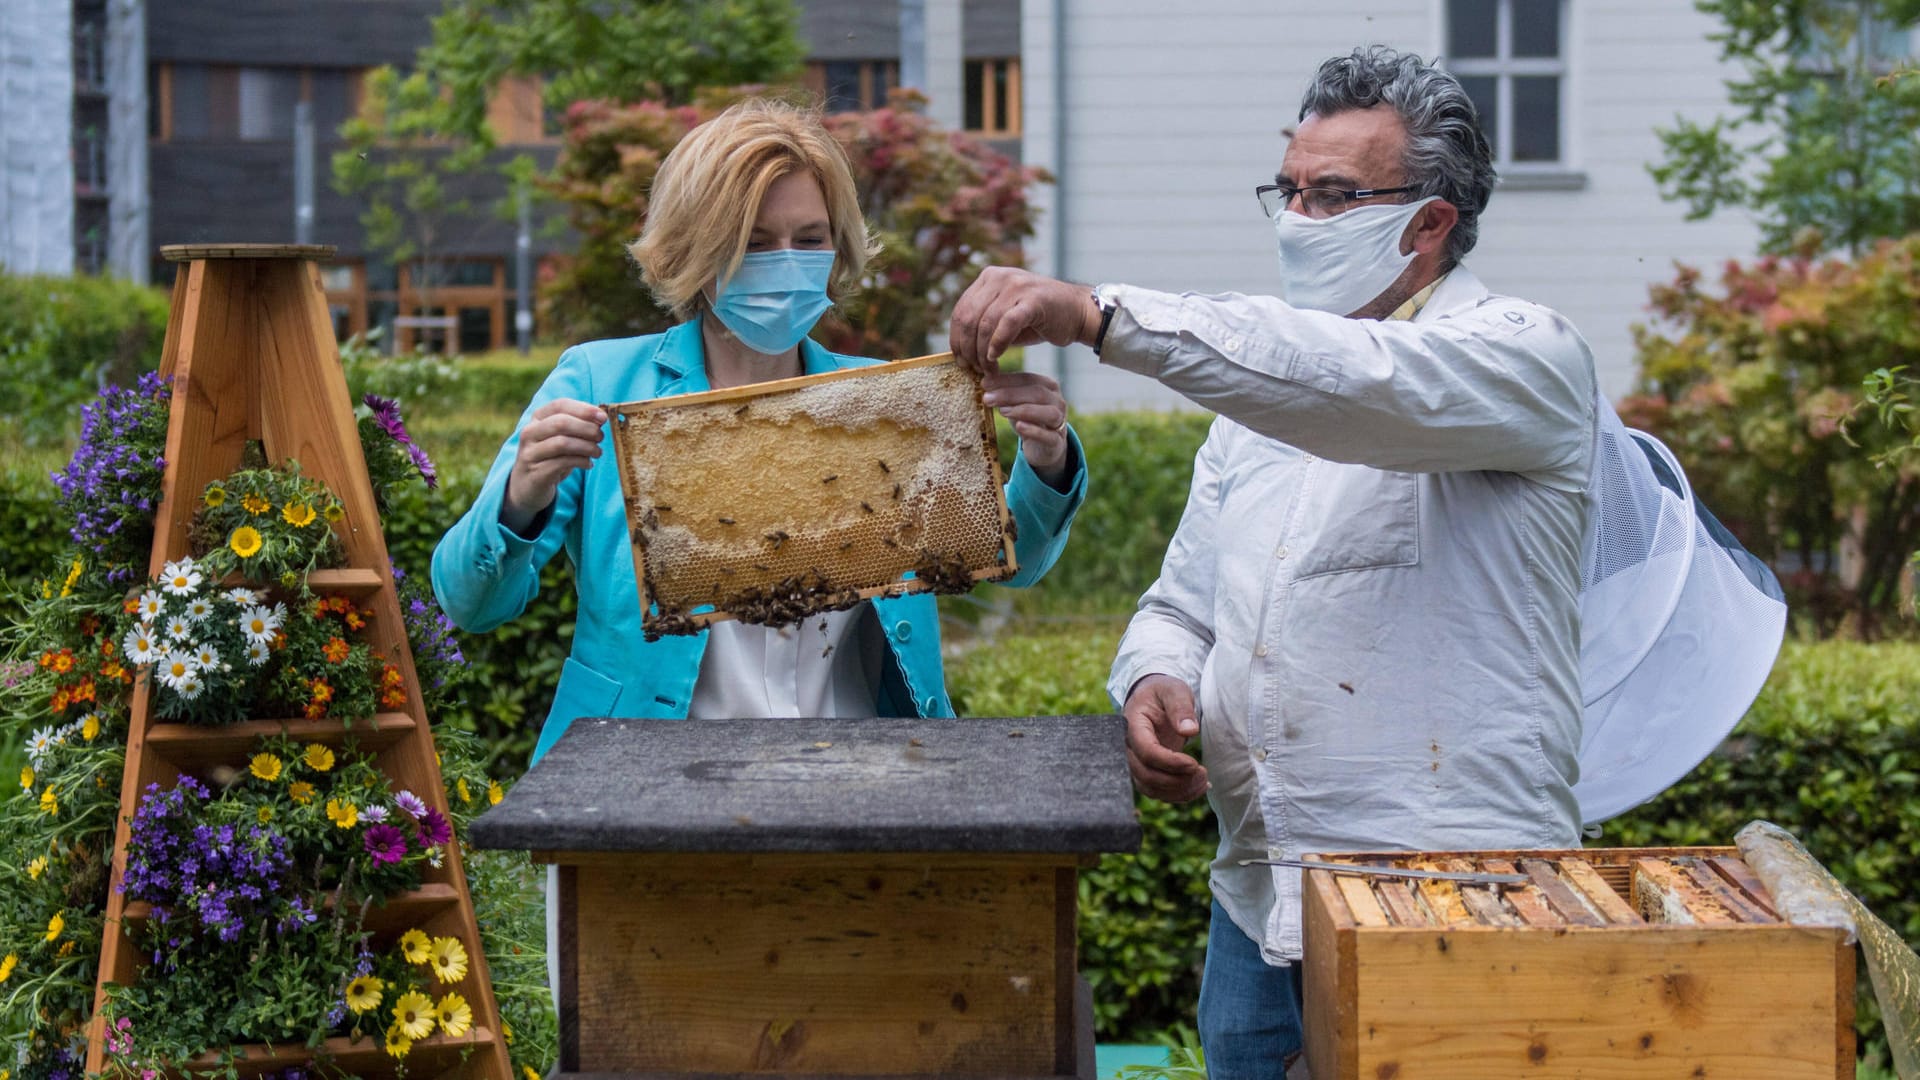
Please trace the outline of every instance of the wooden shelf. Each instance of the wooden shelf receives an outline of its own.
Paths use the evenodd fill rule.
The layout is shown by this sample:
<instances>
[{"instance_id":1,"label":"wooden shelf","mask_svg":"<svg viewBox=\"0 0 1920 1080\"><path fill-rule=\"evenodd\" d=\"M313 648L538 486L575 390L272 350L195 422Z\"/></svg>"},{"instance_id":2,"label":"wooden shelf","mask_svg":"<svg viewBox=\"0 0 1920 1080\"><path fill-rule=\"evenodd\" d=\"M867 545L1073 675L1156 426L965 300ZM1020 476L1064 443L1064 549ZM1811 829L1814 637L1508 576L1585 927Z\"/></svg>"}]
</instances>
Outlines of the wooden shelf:
<instances>
[{"instance_id":1,"label":"wooden shelf","mask_svg":"<svg viewBox=\"0 0 1920 1080\"><path fill-rule=\"evenodd\" d=\"M364 923L365 928L377 935L384 936L419 926L458 903L458 891L450 884L427 884L418 889L393 896L383 905L374 905L367 910ZM152 918L152 905L143 901L128 902L122 917L128 923L140 923ZM333 907L330 896L326 908Z\"/></svg>"},{"instance_id":2,"label":"wooden shelf","mask_svg":"<svg viewBox=\"0 0 1920 1080\"><path fill-rule=\"evenodd\" d=\"M363 751L377 753L391 747L416 729L416 721L405 713L379 713L368 720L356 721L349 725L336 718L305 719L301 718L259 720L215 726L155 722L146 731L145 746L149 751L163 755L179 769L189 772L220 765L238 766L261 738L285 735L298 741L338 747L351 740Z\"/></svg>"},{"instance_id":3,"label":"wooden shelf","mask_svg":"<svg viewBox=\"0 0 1920 1080\"><path fill-rule=\"evenodd\" d=\"M397 1075L397 1062L386 1054L380 1035L355 1040L345 1037L328 1038L318 1049L299 1045L250 1045L233 1047L236 1069L242 1078L252 1078L315 1060L326 1061L343 1072L367 1080L380 1080ZM431 1075L445 1070L466 1053L484 1048L494 1037L487 1027L476 1026L457 1039L440 1034L415 1042L404 1063L410 1076ZM219 1067L219 1055L209 1054L190 1060L185 1068L198 1071Z\"/></svg>"},{"instance_id":4,"label":"wooden shelf","mask_svg":"<svg viewBox=\"0 0 1920 1080\"><path fill-rule=\"evenodd\" d=\"M384 583L378 571L361 569L332 569L312 572L307 579L309 588L316 593L340 593L357 597L363 597L379 591Z\"/></svg>"}]
</instances>

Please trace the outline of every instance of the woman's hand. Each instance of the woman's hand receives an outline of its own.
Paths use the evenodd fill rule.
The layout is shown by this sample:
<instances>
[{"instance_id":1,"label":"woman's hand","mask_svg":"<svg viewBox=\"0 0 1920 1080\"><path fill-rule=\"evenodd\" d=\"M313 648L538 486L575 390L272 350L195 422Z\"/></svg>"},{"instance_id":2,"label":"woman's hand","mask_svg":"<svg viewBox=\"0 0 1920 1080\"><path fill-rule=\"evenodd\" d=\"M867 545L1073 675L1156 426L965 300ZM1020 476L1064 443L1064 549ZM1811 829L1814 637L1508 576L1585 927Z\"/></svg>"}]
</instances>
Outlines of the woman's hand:
<instances>
[{"instance_id":1,"label":"woman's hand","mask_svg":"<svg viewBox=\"0 0 1920 1080\"><path fill-rule=\"evenodd\" d=\"M601 455L602 428L608 420L604 411L588 403L562 398L541 406L521 431L517 455L509 477L500 512L500 522L523 537L542 512L554 501L559 482L575 469L589 469Z\"/></svg>"},{"instance_id":2,"label":"woman's hand","mask_svg":"<svg viewBox=\"0 0 1920 1080\"><path fill-rule=\"evenodd\" d=\"M1068 470L1067 406L1054 379L1037 373L994 371L983 376L984 401L1007 418L1020 438L1021 452L1037 476L1055 490L1064 490L1071 477Z\"/></svg>"}]
</instances>

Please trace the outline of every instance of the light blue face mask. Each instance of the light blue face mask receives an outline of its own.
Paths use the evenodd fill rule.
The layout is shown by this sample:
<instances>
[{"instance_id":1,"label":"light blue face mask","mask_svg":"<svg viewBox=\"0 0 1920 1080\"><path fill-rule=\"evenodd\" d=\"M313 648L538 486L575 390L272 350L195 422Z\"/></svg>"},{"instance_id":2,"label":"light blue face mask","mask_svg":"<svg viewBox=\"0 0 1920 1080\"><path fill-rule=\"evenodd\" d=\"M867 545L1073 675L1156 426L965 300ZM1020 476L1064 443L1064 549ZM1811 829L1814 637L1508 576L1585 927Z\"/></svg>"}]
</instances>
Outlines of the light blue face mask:
<instances>
[{"instance_id":1,"label":"light blue face mask","mask_svg":"<svg viewBox=\"0 0 1920 1080\"><path fill-rule=\"evenodd\" d=\"M761 354L780 355L796 347L831 304L826 291L834 260L833 250L784 249L747 254L712 304L715 314L740 341Z\"/></svg>"}]
</instances>

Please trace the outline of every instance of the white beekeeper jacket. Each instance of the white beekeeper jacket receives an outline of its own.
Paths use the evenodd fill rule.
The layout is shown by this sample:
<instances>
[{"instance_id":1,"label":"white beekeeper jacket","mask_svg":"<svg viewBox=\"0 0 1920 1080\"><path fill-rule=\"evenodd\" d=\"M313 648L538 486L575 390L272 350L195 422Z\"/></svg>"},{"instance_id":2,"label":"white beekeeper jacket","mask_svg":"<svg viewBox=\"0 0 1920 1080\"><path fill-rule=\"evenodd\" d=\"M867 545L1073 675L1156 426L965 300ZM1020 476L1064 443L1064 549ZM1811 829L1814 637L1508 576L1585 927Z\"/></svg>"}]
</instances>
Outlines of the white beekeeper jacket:
<instances>
[{"instance_id":1,"label":"white beekeeper jacket","mask_svg":"<svg viewBox=\"0 0 1920 1080\"><path fill-rule=\"evenodd\" d=\"M1100 353L1104 363L1152 377L1220 415L1196 458L1190 497L1158 580L1143 597L1119 649L1108 688L1117 703L1146 674L1168 673L1197 688L1203 749L1222 837L1211 883L1225 910L1275 964L1301 957L1299 872L1238 864L1239 859L1378 849L1473 849L1578 846L1579 813L1573 794L1581 718L1579 603L1586 486L1593 466L1597 394L1590 349L1556 312L1491 293L1467 270L1454 268L1411 320L1363 321L1295 309L1272 297L1171 295L1124 286L1102 286L1099 296L1117 305Z\"/></svg>"}]
</instances>

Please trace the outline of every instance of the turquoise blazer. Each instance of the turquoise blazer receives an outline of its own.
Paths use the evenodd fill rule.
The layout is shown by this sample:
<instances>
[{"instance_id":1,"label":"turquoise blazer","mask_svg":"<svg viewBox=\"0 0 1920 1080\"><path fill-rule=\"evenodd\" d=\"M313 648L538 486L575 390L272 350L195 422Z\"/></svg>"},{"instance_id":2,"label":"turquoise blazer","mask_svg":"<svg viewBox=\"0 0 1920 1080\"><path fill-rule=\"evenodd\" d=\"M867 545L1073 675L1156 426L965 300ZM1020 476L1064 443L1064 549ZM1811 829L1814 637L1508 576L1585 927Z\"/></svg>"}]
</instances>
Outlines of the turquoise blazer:
<instances>
[{"instance_id":1,"label":"turquoise blazer","mask_svg":"<svg viewBox=\"0 0 1920 1080\"><path fill-rule=\"evenodd\" d=\"M685 719L706 646L708 633L644 641L627 522L610 432L603 434L603 456L592 469L574 471L560 483L552 509L524 537L499 524L499 512L523 427L540 406L563 397L594 404L634 401L708 390L700 325L696 318L661 334L590 342L566 350L503 445L473 506L444 536L433 554L431 576L436 598L454 622L466 632L486 632L518 616L537 593L541 568L564 547L575 569L579 602L572 647L532 758L537 762L578 716ZM945 687L936 601L929 593L871 600L893 661L876 696L882 716L952 717L954 712ZM1068 431L1075 471L1069 492L1054 491L1019 456L1004 490L1017 530L1015 548L1020 570L1008 583L1019 587L1038 581L1059 558L1087 486L1085 462L1077 436ZM800 346L806 373L812 374L880 363L830 352L809 339Z\"/></svg>"}]
</instances>

